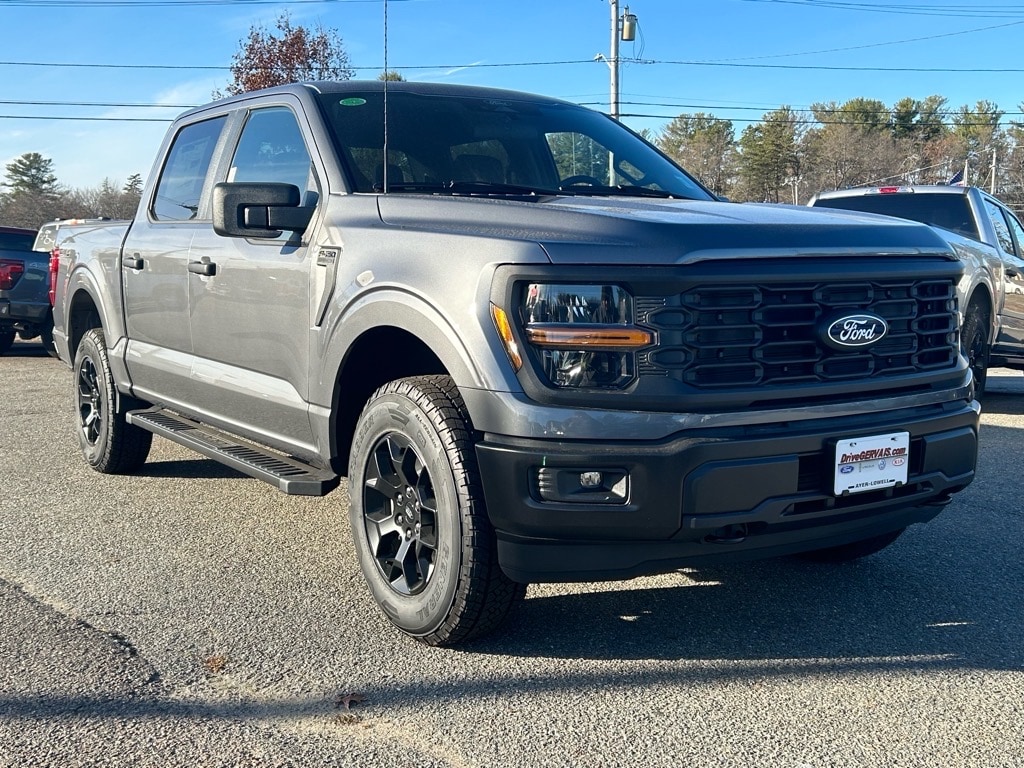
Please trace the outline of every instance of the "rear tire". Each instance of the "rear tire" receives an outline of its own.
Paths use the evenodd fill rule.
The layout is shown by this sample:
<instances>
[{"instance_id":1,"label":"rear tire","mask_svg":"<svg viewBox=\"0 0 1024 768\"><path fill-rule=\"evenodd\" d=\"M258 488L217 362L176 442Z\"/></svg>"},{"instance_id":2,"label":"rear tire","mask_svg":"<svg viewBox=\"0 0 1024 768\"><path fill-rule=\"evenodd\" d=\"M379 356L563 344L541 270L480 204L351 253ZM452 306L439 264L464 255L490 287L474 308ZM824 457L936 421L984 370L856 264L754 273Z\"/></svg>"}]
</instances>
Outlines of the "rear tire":
<instances>
[{"instance_id":1,"label":"rear tire","mask_svg":"<svg viewBox=\"0 0 1024 768\"><path fill-rule=\"evenodd\" d=\"M980 397L985 389L990 350L990 341L989 337L990 321L989 312L980 301L972 300L967 309L961 331L961 346L963 353L968 360L974 378L976 396Z\"/></svg>"},{"instance_id":2,"label":"rear tire","mask_svg":"<svg viewBox=\"0 0 1024 768\"><path fill-rule=\"evenodd\" d=\"M16 334L14 328L2 327L0 330L0 355L5 354L13 344Z\"/></svg>"},{"instance_id":3,"label":"rear tire","mask_svg":"<svg viewBox=\"0 0 1024 768\"><path fill-rule=\"evenodd\" d=\"M88 463L97 471L108 474L130 474L143 465L150 449L153 434L126 422L125 412L142 405L132 398L117 394L110 368L103 332L99 329L91 329L83 336L75 356L74 366L76 418L76 430L83 453Z\"/></svg>"},{"instance_id":4,"label":"rear tire","mask_svg":"<svg viewBox=\"0 0 1024 768\"><path fill-rule=\"evenodd\" d=\"M881 535L839 546L807 552L800 555L803 559L821 563L830 563L837 564L851 561L877 553L895 542L905 530L904 528Z\"/></svg>"},{"instance_id":5,"label":"rear tire","mask_svg":"<svg viewBox=\"0 0 1024 768\"><path fill-rule=\"evenodd\" d=\"M44 348L50 356L57 358L58 356L54 343L52 319L40 328L40 341Z\"/></svg>"},{"instance_id":6,"label":"rear tire","mask_svg":"<svg viewBox=\"0 0 1024 768\"><path fill-rule=\"evenodd\" d=\"M499 568L495 535L487 516L475 454L475 435L459 392L448 376L426 376L399 380L382 386L370 397L356 425L349 466L350 521L359 564L375 601L399 630L431 646L445 646L474 639L496 629L525 595L526 586L511 581Z\"/></svg>"}]
</instances>

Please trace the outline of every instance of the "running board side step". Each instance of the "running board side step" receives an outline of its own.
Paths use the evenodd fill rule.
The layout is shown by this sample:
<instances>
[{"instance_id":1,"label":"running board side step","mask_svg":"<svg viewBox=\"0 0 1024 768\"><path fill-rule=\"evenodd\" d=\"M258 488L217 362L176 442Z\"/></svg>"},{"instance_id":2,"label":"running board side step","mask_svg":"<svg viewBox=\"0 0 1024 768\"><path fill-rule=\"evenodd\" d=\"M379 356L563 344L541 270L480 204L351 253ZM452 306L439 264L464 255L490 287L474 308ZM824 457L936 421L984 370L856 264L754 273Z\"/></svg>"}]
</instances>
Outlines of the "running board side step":
<instances>
[{"instance_id":1,"label":"running board side step","mask_svg":"<svg viewBox=\"0 0 1024 768\"><path fill-rule=\"evenodd\" d=\"M147 409L126 412L126 418L129 423L186 447L252 477L266 482L291 495L324 496L341 482L337 475L240 439L230 434L159 407Z\"/></svg>"}]
</instances>

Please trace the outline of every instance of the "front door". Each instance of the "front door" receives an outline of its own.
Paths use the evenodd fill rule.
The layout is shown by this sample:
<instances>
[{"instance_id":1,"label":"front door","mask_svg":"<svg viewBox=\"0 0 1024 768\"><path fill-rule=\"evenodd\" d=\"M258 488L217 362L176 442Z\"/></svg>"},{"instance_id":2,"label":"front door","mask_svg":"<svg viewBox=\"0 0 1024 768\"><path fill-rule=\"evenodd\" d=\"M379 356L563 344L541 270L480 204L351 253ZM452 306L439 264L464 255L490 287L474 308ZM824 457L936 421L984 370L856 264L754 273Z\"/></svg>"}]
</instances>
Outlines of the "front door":
<instances>
[{"instance_id":1,"label":"front door","mask_svg":"<svg viewBox=\"0 0 1024 768\"><path fill-rule=\"evenodd\" d=\"M190 275L191 325L193 351L192 384L197 406L210 421L296 454L313 453L307 398L310 320L310 251L301 234L286 232L271 240L220 237L208 227L195 234L188 258L195 271ZM294 184L303 192L306 206L318 193L318 182L297 113L289 104L255 109L248 114L232 156L226 181L275 182Z\"/></svg>"}]
</instances>

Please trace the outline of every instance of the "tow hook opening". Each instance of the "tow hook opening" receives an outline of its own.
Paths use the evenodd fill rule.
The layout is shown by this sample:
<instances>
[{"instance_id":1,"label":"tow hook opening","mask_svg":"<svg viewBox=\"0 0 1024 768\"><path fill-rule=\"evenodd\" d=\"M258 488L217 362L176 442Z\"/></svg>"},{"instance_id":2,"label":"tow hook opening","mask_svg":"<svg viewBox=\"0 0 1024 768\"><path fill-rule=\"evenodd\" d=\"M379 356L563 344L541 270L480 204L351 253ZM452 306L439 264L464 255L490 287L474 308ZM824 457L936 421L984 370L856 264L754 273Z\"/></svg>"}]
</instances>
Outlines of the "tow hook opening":
<instances>
[{"instance_id":1,"label":"tow hook opening","mask_svg":"<svg viewBox=\"0 0 1024 768\"><path fill-rule=\"evenodd\" d=\"M718 528L713 531L704 539L706 543L723 544L737 544L742 542L748 537L748 528L746 523L740 524L732 524Z\"/></svg>"}]
</instances>

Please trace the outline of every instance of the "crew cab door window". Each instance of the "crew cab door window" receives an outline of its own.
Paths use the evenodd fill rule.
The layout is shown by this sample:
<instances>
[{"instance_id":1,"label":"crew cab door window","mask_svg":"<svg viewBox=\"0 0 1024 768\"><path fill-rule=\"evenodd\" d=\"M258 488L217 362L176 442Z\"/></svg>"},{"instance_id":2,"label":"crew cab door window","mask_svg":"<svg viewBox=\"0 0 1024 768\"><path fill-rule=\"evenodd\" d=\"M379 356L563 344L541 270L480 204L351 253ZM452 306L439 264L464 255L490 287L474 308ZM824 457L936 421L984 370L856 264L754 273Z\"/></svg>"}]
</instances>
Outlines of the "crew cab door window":
<instances>
[{"instance_id":1,"label":"crew cab door window","mask_svg":"<svg viewBox=\"0 0 1024 768\"><path fill-rule=\"evenodd\" d=\"M1007 212L1006 217L1014 236L1016 243L1016 250L1012 252L1016 254L1019 258L1024 256L1024 232L1024 228L1016 217L1011 213Z\"/></svg>"},{"instance_id":2,"label":"crew cab door window","mask_svg":"<svg viewBox=\"0 0 1024 768\"><path fill-rule=\"evenodd\" d=\"M1024 227L1012 213L1004 210L1004 214L1012 230L1017 247L1016 256L1010 256L1005 259L1004 286L1005 300L1001 333L1001 341L1007 338L1016 346L1019 355L1024 348L1024 260L1021 256L1024 248Z\"/></svg>"},{"instance_id":3,"label":"crew cab door window","mask_svg":"<svg viewBox=\"0 0 1024 768\"><path fill-rule=\"evenodd\" d=\"M292 111L282 106L256 110L249 116L231 162L228 182L275 182L295 185L302 192L315 192L311 169L311 159L300 128Z\"/></svg>"},{"instance_id":4,"label":"crew cab door window","mask_svg":"<svg viewBox=\"0 0 1024 768\"><path fill-rule=\"evenodd\" d=\"M991 201L985 199L984 203L988 214L993 225L999 246L1002 251L1007 254L1012 255L1016 255L1013 239L1011 235L1009 227L1001 209Z\"/></svg>"},{"instance_id":5,"label":"crew cab door window","mask_svg":"<svg viewBox=\"0 0 1024 768\"><path fill-rule=\"evenodd\" d=\"M221 117L185 126L175 137L156 188L151 208L152 216L159 221L185 221L194 219L198 216L202 193L213 154L226 119Z\"/></svg>"}]
</instances>

